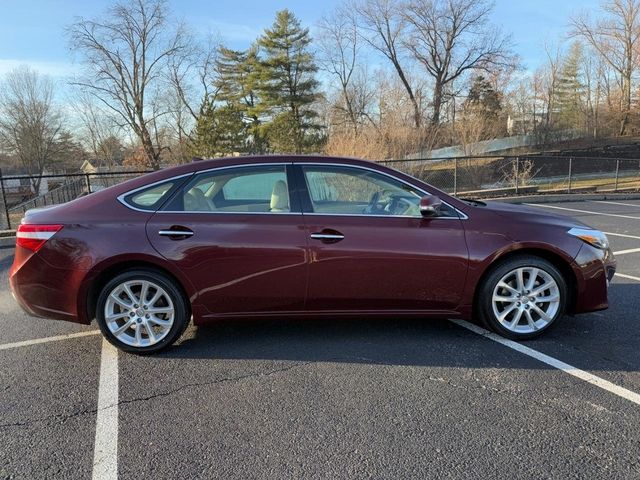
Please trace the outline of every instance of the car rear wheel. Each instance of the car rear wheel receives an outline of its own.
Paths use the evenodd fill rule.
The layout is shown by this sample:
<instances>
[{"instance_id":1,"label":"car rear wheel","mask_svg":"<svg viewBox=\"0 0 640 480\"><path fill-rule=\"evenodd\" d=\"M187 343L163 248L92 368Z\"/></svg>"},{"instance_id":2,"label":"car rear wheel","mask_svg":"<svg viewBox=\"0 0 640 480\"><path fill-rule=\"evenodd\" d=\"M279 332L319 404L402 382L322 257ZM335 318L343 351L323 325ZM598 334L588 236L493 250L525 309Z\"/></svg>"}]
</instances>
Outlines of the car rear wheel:
<instances>
[{"instance_id":1,"label":"car rear wheel","mask_svg":"<svg viewBox=\"0 0 640 480\"><path fill-rule=\"evenodd\" d=\"M97 303L96 318L101 331L108 341L120 349L131 353L146 354L159 351L175 342L183 332L188 323L188 311L187 304L181 292L172 279L161 273L150 270L131 270L118 275L108 282L101 291Z\"/></svg>"},{"instance_id":2,"label":"car rear wheel","mask_svg":"<svg viewBox=\"0 0 640 480\"><path fill-rule=\"evenodd\" d=\"M508 338L522 340L536 337L552 326L564 314L568 291L566 283L560 271L551 263L541 258L533 256L522 256L509 259L497 265L489 274L482 285L478 301L481 319L488 328Z\"/></svg>"}]
</instances>

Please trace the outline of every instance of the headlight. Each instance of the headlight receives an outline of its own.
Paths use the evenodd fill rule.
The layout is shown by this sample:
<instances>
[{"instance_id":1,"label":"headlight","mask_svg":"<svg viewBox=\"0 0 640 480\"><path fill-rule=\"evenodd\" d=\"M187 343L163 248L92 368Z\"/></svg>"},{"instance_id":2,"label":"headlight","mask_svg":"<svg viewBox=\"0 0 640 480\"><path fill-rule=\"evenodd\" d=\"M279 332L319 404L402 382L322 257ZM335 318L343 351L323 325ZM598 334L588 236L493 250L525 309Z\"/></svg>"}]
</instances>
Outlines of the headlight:
<instances>
[{"instance_id":1,"label":"headlight","mask_svg":"<svg viewBox=\"0 0 640 480\"><path fill-rule=\"evenodd\" d=\"M596 230L591 229L574 227L569 230L568 233L599 249L606 250L609 248L609 244L608 240L606 236L603 232Z\"/></svg>"}]
</instances>

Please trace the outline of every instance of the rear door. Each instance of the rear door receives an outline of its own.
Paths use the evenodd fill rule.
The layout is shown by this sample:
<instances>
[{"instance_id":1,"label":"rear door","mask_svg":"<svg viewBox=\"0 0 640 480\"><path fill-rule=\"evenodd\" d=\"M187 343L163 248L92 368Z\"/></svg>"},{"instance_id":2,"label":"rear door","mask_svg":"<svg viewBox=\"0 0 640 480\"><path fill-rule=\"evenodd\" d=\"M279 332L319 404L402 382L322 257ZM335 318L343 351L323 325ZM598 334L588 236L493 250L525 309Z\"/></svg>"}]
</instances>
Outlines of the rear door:
<instances>
[{"instance_id":1,"label":"rear door","mask_svg":"<svg viewBox=\"0 0 640 480\"><path fill-rule=\"evenodd\" d=\"M237 313L299 311L304 308L307 279L306 253L307 241L303 219L294 189L289 189L290 166L286 164L259 164L236 167L227 167L197 174L177 192L170 201L147 222L147 235L154 248L167 259L175 263L191 280L198 290L198 302L206 307L212 315Z\"/></svg>"},{"instance_id":2,"label":"rear door","mask_svg":"<svg viewBox=\"0 0 640 480\"><path fill-rule=\"evenodd\" d=\"M309 281L307 309L311 311L451 311L459 305L467 274L468 254L462 225L457 210L444 204L440 217L424 219L419 212L419 200L424 193L405 183L374 170L357 167L317 164L300 164L295 167L299 184L303 186L300 196L303 205L310 248Z\"/></svg>"}]
</instances>

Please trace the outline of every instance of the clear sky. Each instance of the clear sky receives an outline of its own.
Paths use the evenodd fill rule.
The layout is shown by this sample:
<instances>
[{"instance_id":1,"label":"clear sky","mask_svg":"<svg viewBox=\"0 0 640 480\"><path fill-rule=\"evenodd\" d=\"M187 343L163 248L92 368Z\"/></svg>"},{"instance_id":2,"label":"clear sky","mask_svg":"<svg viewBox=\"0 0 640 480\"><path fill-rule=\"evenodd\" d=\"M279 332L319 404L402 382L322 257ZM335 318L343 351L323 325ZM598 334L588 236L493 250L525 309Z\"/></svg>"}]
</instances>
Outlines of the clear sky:
<instances>
[{"instance_id":1,"label":"clear sky","mask_svg":"<svg viewBox=\"0 0 640 480\"><path fill-rule=\"evenodd\" d=\"M101 13L111 2L107 0L0 0L0 75L21 64L28 64L43 73L63 77L73 72L73 57L67 46L64 30L76 16L92 17ZM272 22L276 11L285 8L291 9L305 25L312 26L326 12L332 9L340 0L287 1L280 0L171 0L170 5L175 15L203 33L218 32L229 45L235 48L244 48ZM592 11L598 7L600 0L496 0L493 21L513 36L516 52L522 57L525 69L534 70L544 59L544 41L555 42L566 34L569 17L583 10Z\"/></svg>"}]
</instances>

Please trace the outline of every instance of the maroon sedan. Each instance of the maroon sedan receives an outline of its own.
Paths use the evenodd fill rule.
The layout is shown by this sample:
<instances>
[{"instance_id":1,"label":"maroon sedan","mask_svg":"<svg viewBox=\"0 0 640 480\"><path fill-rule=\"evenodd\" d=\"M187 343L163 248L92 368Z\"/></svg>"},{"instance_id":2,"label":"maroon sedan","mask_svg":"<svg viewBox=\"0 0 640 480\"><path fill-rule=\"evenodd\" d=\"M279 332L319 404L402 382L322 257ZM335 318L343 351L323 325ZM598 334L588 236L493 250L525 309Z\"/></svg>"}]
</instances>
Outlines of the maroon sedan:
<instances>
[{"instance_id":1,"label":"maroon sedan","mask_svg":"<svg viewBox=\"0 0 640 480\"><path fill-rule=\"evenodd\" d=\"M608 284L615 272L615 262L604 234L570 218L515 205L457 199L401 172L370 162L351 159L296 156L266 156L200 161L146 175L53 208L28 212L18 230L15 258L10 274L11 289L19 303L33 315L87 324L95 317L106 339L127 352L145 353L161 350L177 340L191 319L198 326L224 318L261 317L411 316L471 319L475 315L494 331L513 339L529 339L545 331L564 314L606 309Z\"/></svg>"}]
</instances>

